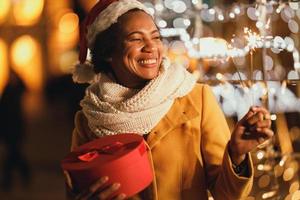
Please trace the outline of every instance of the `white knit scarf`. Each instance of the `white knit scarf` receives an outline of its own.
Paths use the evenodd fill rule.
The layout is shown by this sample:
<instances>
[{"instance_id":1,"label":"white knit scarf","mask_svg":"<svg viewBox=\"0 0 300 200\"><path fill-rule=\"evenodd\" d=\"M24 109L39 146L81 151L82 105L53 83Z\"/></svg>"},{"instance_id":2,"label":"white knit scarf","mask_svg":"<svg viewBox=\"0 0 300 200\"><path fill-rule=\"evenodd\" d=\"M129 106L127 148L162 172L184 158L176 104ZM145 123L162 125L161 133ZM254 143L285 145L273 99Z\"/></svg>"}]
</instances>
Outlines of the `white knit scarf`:
<instances>
[{"instance_id":1,"label":"white knit scarf","mask_svg":"<svg viewBox=\"0 0 300 200\"><path fill-rule=\"evenodd\" d=\"M151 130L164 116L168 112L176 98L184 96L191 91L195 84L196 80L193 75L180 65L170 65L169 60L164 59L160 68L160 71L158 76L147 83L145 87L139 90L127 88L109 79L105 74L101 74L98 80L87 88L85 98L80 102L83 112L87 118L90 129L98 136L110 135L128 133L136 133L141 135L149 133Z\"/></svg>"}]
</instances>

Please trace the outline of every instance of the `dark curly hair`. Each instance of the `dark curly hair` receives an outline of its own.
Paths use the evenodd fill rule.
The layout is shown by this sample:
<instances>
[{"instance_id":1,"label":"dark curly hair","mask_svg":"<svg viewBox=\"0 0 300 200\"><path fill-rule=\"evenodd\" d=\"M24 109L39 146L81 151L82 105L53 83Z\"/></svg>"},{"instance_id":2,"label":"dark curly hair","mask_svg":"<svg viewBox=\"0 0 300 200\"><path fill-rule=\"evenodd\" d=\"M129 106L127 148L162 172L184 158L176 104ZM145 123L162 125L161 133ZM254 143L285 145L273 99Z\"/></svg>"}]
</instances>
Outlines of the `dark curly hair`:
<instances>
[{"instance_id":1,"label":"dark curly hair","mask_svg":"<svg viewBox=\"0 0 300 200\"><path fill-rule=\"evenodd\" d=\"M118 27L117 23L115 23L107 29L105 31L101 32L96 36L95 41L91 50L91 61L94 66L94 71L97 73L102 72L107 73L111 71L111 67L108 61L112 54L115 50L118 40L117 33L118 35Z\"/></svg>"}]
</instances>

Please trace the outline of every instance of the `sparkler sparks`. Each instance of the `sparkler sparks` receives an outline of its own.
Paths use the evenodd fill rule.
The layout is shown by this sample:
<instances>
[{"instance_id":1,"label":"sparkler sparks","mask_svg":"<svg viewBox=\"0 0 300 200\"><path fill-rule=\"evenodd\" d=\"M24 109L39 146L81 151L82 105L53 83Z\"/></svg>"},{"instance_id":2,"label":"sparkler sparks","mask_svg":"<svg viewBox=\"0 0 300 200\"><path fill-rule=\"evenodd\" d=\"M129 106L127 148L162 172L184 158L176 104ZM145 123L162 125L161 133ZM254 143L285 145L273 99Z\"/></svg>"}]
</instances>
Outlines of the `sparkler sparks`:
<instances>
[{"instance_id":1,"label":"sparkler sparks","mask_svg":"<svg viewBox=\"0 0 300 200\"><path fill-rule=\"evenodd\" d=\"M262 37L256 33L255 32L251 32L253 31L247 27L244 28L244 33L248 35L245 36L245 40L246 39L248 43L247 45L250 49L250 50L254 51L256 49L254 48L258 48L260 47L260 43L264 42L262 41Z\"/></svg>"}]
</instances>

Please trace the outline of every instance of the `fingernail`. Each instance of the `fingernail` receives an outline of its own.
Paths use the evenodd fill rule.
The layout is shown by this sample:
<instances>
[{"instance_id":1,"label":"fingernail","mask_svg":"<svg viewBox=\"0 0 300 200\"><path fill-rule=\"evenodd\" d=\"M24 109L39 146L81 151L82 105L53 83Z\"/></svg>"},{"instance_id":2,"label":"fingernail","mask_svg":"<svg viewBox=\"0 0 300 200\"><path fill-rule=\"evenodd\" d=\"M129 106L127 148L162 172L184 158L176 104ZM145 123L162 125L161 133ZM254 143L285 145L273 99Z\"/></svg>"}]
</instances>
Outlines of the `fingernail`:
<instances>
[{"instance_id":1,"label":"fingernail","mask_svg":"<svg viewBox=\"0 0 300 200\"><path fill-rule=\"evenodd\" d=\"M253 106L252 105L251 110L255 111L257 108L257 106Z\"/></svg>"},{"instance_id":2,"label":"fingernail","mask_svg":"<svg viewBox=\"0 0 300 200\"><path fill-rule=\"evenodd\" d=\"M258 139L260 144L264 142L265 140L265 139L261 137Z\"/></svg>"},{"instance_id":3,"label":"fingernail","mask_svg":"<svg viewBox=\"0 0 300 200\"><path fill-rule=\"evenodd\" d=\"M120 183L115 183L112 185L113 189L118 189L120 187Z\"/></svg>"},{"instance_id":4,"label":"fingernail","mask_svg":"<svg viewBox=\"0 0 300 200\"><path fill-rule=\"evenodd\" d=\"M123 199L127 197L126 196L124 193L122 193L118 196Z\"/></svg>"},{"instance_id":5,"label":"fingernail","mask_svg":"<svg viewBox=\"0 0 300 200\"><path fill-rule=\"evenodd\" d=\"M103 177L99 180L104 183L104 182L108 181L109 178L106 176Z\"/></svg>"}]
</instances>

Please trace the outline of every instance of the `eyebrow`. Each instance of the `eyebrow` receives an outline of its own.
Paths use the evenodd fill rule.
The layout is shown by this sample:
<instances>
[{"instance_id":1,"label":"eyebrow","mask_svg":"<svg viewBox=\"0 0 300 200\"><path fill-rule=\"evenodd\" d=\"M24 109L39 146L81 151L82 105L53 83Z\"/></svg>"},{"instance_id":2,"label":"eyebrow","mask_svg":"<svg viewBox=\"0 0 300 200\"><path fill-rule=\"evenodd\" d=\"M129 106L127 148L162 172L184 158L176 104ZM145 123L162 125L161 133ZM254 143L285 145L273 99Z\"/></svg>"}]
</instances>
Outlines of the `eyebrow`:
<instances>
[{"instance_id":1,"label":"eyebrow","mask_svg":"<svg viewBox=\"0 0 300 200\"><path fill-rule=\"evenodd\" d=\"M126 36L128 37L134 34L143 34L143 32L139 31L135 31L130 33ZM161 33L157 30L153 30L151 33L151 35L157 32L157 33Z\"/></svg>"}]
</instances>

